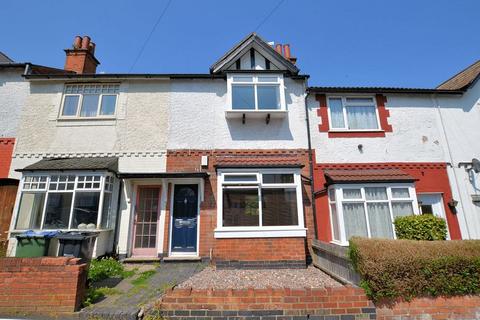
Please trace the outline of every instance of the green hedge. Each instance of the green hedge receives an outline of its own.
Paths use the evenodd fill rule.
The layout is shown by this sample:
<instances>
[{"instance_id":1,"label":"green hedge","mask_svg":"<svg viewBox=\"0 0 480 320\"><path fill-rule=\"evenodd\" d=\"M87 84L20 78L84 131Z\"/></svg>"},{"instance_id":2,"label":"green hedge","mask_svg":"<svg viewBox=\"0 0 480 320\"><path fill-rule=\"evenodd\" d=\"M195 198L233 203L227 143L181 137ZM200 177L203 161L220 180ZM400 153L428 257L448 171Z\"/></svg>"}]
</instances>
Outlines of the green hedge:
<instances>
[{"instance_id":1,"label":"green hedge","mask_svg":"<svg viewBox=\"0 0 480 320\"><path fill-rule=\"evenodd\" d=\"M476 240L452 241L423 241L351 238L349 256L354 268L360 275L362 279L360 285L365 289L368 296L375 301L388 300L394 300L402 298L408 301L416 297L427 296L452 296L459 295L480 294L480 241Z\"/></svg>"},{"instance_id":2,"label":"green hedge","mask_svg":"<svg viewBox=\"0 0 480 320\"><path fill-rule=\"evenodd\" d=\"M397 217L394 222L396 234L398 239L415 240L445 240L447 235L447 226L444 219L429 214L425 215L413 215L401 217Z\"/></svg>"}]
</instances>

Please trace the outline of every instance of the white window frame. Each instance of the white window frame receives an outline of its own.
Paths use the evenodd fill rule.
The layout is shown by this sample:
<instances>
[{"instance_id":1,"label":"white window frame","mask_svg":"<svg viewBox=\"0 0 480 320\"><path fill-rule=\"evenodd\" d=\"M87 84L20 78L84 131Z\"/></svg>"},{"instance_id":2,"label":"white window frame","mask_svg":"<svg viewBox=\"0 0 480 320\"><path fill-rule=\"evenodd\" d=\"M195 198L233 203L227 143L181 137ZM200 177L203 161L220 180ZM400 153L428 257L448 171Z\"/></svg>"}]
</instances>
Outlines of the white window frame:
<instances>
[{"instance_id":1,"label":"white window frame","mask_svg":"<svg viewBox=\"0 0 480 320\"><path fill-rule=\"evenodd\" d=\"M240 73L242 74L229 73L227 76L227 105L231 111L247 113L248 112L266 112L273 113L281 111L286 111L285 94L284 78L282 74L272 74L268 73L262 74L248 74ZM233 101L232 97L233 93L232 85L254 85L254 95L255 109L233 109ZM277 85L279 88L280 108L276 109L259 109L258 106L257 87L263 85ZM278 81L272 82L259 82L258 79L260 77L276 77ZM233 78L239 76L252 77L254 81L250 82L246 81L234 81Z\"/></svg>"},{"instance_id":2,"label":"white window frame","mask_svg":"<svg viewBox=\"0 0 480 320\"><path fill-rule=\"evenodd\" d=\"M329 131L332 132L380 132L384 131L381 126L377 103L375 97L371 96L337 96L327 96L327 107L329 126ZM347 114L346 107L354 107L357 106L374 106L375 108L377 124L377 129L352 129L348 128L348 119ZM334 128L332 124L332 118L330 106L330 99L341 99L342 103L342 107L344 123L344 128ZM351 103L347 103L347 99L356 99L354 98L363 99L372 99L372 104L368 103L356 103L353 106Z\"/></svg>"},{"instance_id":3,"label":"white window frame","mask_svg":"<svg viewBox=\"0 0 480 320\"><path fill-rule=\"evenodd\" d=\"M61 106L58 117L60 119L83 119L81 120L90 119L115 119L117 113L117 109L120 91L120 83L82 83L80 84L76 83L72 84L68 83L64 87L64 92L62 97ZM118 88L117 92L112 93L106 92L108 93L99 92L101 93L67 93L67 88L74 86L82 86L83 88L86 86L91 86L94 85L99 85L103 87L108 86L114 86ZM83 97L86 95L99 95L97 106L97 111L95 116L88 117L80 115L83 101ZM114 111L113 115L101 115L100 112L103 96L116 96ZM67 96L77 96L79 97L77 105L76 114L74 115L63 115L63 111L65 106L65 101Z\"/></svg>"},{"instance_id":4,"label":"white window frame","mask_svg":"<svg viewBox=\"0 0 480 320\"><path fill-rule=\"evenodd\" d=\"M114 175L108 172L104 173L89 171L63 171L59 172L54 171L50 172L39 172L24 174L20 182L17 197L18 199L22 198L23 192L34 193L45 193L45 200L43 204L41 222L39 230L63 230L86 231L93 230L97 231L102 230L112 230L114 225L107 229L101 229L101 220L103 212L103 201L105 192L115 193L114 190L116 183ZM98 211L96 225L96 229L82 229L72 228L73 216L73 210L75 201L75 197L78 192L100 192ZM45 229L44 227L46 212L46 207L48 200L48 195L51 193L72 193L72 197L69 217L68 228L60 229L56 228L52 229ZM51 190L49 188L52 176L70 176L75 176L74 183L74 188L71 190ZM24 189L25 177L35 177L37 176L47 177L46 187L42 189ZM97 188L78 188L77 185L79 176L100 176L99 187ZM20 232L28 229L16 229L17 219L20 207L20 200L18 200L16 204L14 217L12 219L11 228L11 232ZM108 176L113 177L112 191L106 190L106 177ZM112 206L114 200L112 195L111 199L112 203L110 205Z\"/></svg>"},{"instance_id":5,"label":"white window frame","mask_svg":"<svg viewBox=\"0 0 480 320\"><path fill-rule=\"evenodd\" d=\"M327 194L329 209L330 228L333 240L330 242L343 246L348 246L349 244L348 239L346 239L346 235L343 212L343 203L363 203L365 216L367 227L367 234L369 238L371 237L370 224L368 216L367 203L378 202L388 203L393 232L394 239L396 239L395 229L393 224L394 220L392 208L392 202L412 202L413 213L415 216L419 214L418 202L414 183L375 183L355 184L334 184L328 187ZM365 189L370 187L385 187L387 194L387 200L366 200ZM337 211L337 215L340 234L340 239L333 239L334 229L333 229L331 205L335 205ZM344 199L343 194L344 189L361 189L361 199ZM408 188L409 194L409 198L392 198L392 188ZM333 190L335 195L335 200L331 202L329 195L330 190Z\"/></svg>"},{"instance_id":6,"label":"white window frame","mask_svg":"<svg viewBox=\"0 0 480 320\"><path fill-rule=\"evenodd\" d=\"M304 217L301 175L300 169L279 169L219 169L217 172L217 227L215 230L215 238L258 238L281 237L306 237L306 229L304 225ZM247 189L258 188L259 192L259 226L255 226L223 227L223 187L224 185L230 188ZM262 217L261 190L262 186L269 189L278 188L295 188L296 194L298 221L298 225L294 226L262 226ZM257 183L253 183L231 186L234 183L224 182L224 175L242 175L254 173L258 175L258 179ZM294 179L294 183L264 184L262 180L262 174L293 174Z\"/></svg>"}]
</instances>

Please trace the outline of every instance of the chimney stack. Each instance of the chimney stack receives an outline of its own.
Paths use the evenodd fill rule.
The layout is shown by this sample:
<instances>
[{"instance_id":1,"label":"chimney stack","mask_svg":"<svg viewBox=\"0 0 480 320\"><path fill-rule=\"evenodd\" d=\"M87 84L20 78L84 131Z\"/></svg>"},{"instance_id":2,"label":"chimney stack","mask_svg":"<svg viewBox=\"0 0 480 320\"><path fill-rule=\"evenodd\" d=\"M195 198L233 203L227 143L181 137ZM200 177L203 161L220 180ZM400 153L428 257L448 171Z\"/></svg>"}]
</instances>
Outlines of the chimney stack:
<instances>
[{"instance_id":1,"label":"chimney stack","mask_svg":"<svg viewBox=\"0 0 480 320\"><path fill-rule=\"evenodd\" d=\"M291 56L291 51L289 43L282 46L282 44L276 44L275 47L275 51L294 64L296 63L297 59L297 58Z\"/></svg>"},{"instance_id":2,"label":"chimney stack","mask_svg":"<svg viewBox=\"0 0 480 320\"><path fill-rule=\"evenodd\" d=\"M65 65L64 69L68 71L72 71L78 74L95 74L97 66L101 63L94 57L95 48L95 44L91 40L90 36L79 37L81 36L76 36L73 43L72 49L65 49L66 54L66 58Z\"/></svg>"}]
</instances>

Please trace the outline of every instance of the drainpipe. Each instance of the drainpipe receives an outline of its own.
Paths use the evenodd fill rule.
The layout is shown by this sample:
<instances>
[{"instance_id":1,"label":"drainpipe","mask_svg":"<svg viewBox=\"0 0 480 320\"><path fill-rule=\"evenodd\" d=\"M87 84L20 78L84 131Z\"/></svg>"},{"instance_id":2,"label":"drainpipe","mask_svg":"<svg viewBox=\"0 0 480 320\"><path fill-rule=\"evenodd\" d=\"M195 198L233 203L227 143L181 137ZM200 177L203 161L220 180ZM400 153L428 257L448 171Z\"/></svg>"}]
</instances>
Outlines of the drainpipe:
<instances>
[{"instance_id":1,"label":"drainpipe","mask_svg":"<svg viewBox=\"0 0 480 320\"><path fill-rule=\"evenodd\" d=\"M432 99L435 107L439 116L443 135L445 140L448 153L449 160L452 167L454 179L455 187L457 191L458 195L460 201L459 202L462 210L463 220L464 220L467 233L469 240L471 234L466 216L466 212L462 201L461 200L461 193L458 180L457 174L455 169L455 165L448 137L446 130L442 113L439 105L437 95L432 93Z\"/></svg>"},{"instance_id":2,"label":"drainpipe","mask_svg":"<svg viewBox=\"0 0 480 320\"><path fill-rule=\"evenodd\" d=\"M114 238L112 252L116 252L116 250L118 242L119 228L119 224L121 211L120 209L121 199L123 192L123 188L124 182L123 184L123 179L118 179L120 180L119 187L116 212L117 210L115 225L114 234Z\"/></svg>"},{"instance_id":3,"label":"drainpipe","mask_svg":"<svg viewBox=\"0 0 480 320\"><path fill-rule=\"evenodd\" d=\"M308 79L305 79L304 84L305 100L304 98L306 119L307 133L308 150L309 158L309 166L311 185L311 199L312 203L311 203L313 214L314 227L314 231L315 239L318 239L317 221L316 212L315 192L314 187L315 186L314 181L314 172L313 168L314 162L312 149L311 142L311 136L309 120L308 97L309 93L308 88Z\"/></svg>"}]
</instances>

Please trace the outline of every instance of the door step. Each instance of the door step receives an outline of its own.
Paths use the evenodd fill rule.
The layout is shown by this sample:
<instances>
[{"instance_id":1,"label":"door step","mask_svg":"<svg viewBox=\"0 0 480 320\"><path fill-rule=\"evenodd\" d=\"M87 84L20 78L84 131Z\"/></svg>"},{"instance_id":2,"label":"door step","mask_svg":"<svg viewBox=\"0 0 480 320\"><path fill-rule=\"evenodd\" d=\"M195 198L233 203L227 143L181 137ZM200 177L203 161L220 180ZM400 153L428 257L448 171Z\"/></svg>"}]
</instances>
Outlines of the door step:
<instances>
[{"instance_id":1,"label":"door step","mask_svg":"<svg viewBox=\"0 0 480 320\"><path fill-rule=\"evenodd\" d=\"M156 262L160 262L161 260L160 258L156 257L128 257L130 258L126 258L122 261L125 263L141 263Z\"/></svg>"},{"instance_id":2,"label":"door step","mask_svg":"<svg viewBox=\"0 0 480 320\"><path fill-rule=\"evenodd\" d=\"M201 257L195 256L171 256L169 257L165 257L164 256L163 261L167 262L184 261L201 261Z\"/></svg>"}]
</instances>

